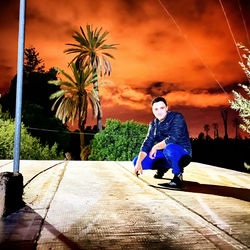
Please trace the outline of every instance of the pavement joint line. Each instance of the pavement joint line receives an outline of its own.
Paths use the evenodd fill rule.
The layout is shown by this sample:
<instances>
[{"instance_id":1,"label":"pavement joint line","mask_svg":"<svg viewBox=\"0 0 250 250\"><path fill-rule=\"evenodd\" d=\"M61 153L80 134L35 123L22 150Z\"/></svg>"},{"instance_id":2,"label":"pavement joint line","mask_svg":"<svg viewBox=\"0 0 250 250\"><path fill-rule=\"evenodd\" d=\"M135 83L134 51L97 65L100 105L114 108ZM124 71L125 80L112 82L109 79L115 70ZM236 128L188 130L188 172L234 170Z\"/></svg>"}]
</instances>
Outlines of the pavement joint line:
<instances>
[{"instance_id":1,"label":"pavement joint line","mask_svg":"<svg viewBox=\"0 0 250 250\"><path fill-rule=\"evenodd\" d=\"M52 196L51 196L47 206L45 209L46 211L44 217L41 222L40 227L35 240L34 242L33 249L35 250L37 248L38 242L40 238L42 229L48 213L49 211L50 206L54 198L62 180L63 179L66 168L67 164L68 166L68 162L67 160L62 162L66 163L63 166L60 170L59 174L58 174L54 185L53 185L55 188Z\"/></svg>"},{"instance_id":2,"label":"pavement joint line","mask_svg":"<svg viewBox=\"0 0 250 250\"><path fill-rule=\"evenodd\" d=\"M179 208L183 208L188 211L188 214L196 221L200 224L204 225L204 222L210 228L212 232L216 232L217 235L225 241L232 246L237 248L238 249L250 249L246 245L239 240L235 238L227 232L213 224L213 223L197 212L184 204L180 201L175 198L171 195L168 194L162 190L155 188L157 187L150 186L153 185L146 180L142 178L137 177L130 171L121 164L118 162L116 162L123 170L129 173L139 182L145 183L148 187L157 192L159 192L165 196L166 196L174 201L176 206ZM180 192L182 190L176 190L176 192Z\"/></svg>"},{"instance_id":3,"label":"pavement joint line","mask_svg":"<svg viewBox=\"0 0 250 250\"><path fill-rule=\"evenodd\" d=\"M11 163L13 163L13 160L11 160L11 161L4 164L0 166L0 168L1 168Z\"/></svg>"},{"instance_id":4,"label":"pavement joint line","mask_svg":"<svg viewBox=\"0 0 250 250\"><path fill-rule=\"evenodd\" d=\"M29 180L28 180L24 186L23 185L24 188L33 180L39 175L56 166L61 164L65 162L66 161L62 161L62 162L57 163L52 166L48 167L48 168L41 171L34 176Z\"/></svg>"}]
</instances>

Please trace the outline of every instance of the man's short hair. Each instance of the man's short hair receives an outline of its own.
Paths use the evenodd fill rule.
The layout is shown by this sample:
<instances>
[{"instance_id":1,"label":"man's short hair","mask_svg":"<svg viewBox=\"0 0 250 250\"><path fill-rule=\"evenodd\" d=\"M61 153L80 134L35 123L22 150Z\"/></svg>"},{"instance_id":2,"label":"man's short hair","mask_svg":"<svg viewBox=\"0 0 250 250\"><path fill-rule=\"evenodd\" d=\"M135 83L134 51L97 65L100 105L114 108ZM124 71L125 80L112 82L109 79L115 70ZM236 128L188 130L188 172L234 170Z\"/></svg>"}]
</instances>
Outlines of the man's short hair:
<instances>
[{"instance_id":1,"label":"man's short hair","mask_svg":"<svg viewBox=\"0 0 250 250\"><path fill-rule=\"evenodd\" d=\"M161 101L167 106L167 102L166 102L165 98L161 97L157 97L153 99L151 103L151 106L153 106L153 104Z\"/></svg>"}]
</instances>

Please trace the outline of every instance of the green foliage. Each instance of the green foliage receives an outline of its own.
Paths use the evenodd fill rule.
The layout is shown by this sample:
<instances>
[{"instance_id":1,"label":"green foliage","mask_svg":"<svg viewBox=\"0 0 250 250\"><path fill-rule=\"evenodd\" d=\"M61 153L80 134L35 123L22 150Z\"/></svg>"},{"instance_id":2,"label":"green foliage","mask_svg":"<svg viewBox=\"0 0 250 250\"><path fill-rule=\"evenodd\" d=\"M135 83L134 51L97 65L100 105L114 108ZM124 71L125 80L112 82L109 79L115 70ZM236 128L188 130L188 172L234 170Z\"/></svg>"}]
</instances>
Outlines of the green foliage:
<instances>
[{"instance_id":1,"label":"green foliage","mask_svg":"<svg viewBox=\"0 0 250 250\"><path fill-rule=\"evenodd\" d=\"M48 160L63 159L63 153L61 152L58 153L57 144L55 143L51 148L47 145L43 146L40 142L40 140L36 138L31 136L27 131L22 124L21 129L21 136L20 155L20 159ZM0 119L0 159L13 159L14 143L15 125L14 121L9 119L7 120Z\"/></svg>"},{"instance_id":2,"label":"green foliage","mask_svg":"<svg viewBox=\"0 0 250 250\"><path fill-rule=\"evenodd\" d=\"M33 72L37 72L44 73L44 70L45 66L42 59L39 58L39 54L34 47L29 47L31 48L25 48L24 53L24 72L29 74L29 73Z\"/></svg>"},{"instance_id":3,"label":"green foliage","mask_svg":"<svg viewBox=\"0 0 250 250\"><path fill-rule=\"evenodd\" d=\"M92 72L100 72L101 75L107 76L111 74L111 65L108 58L115 58L106 50L116 49L116 44L106 44L106 36L110 33L106 31L102 33L102 27L94 29L91 25L86 25L86 29L85 32L81 26L80 28L81 32L75 31L73 37L76 42L75 44L69 43L65 45L73 46L63 51L67 54L74 54L75 56L70 63L75 62L76 66L79 68L86 63L87 65L91 66Z\"/></svg>"},{"instance_id":4,"label":"green foliage","mask_svg":"<svg viewBox=\"0 0 250 250\"><path fill-rule=\"evenodd\" d=\"M121 122L121 121L113 119L108 119L106 122L106 126L103 131L95 135L93 140L91 142L91 153L88 160L94 160L101 161L105 160L112 161L129 161L133 159L139 152L142 143L145 138L148 129L148 125L143 124L132 121Z\"/></svg>"},{"instance_id":5,"label":"green foliage","mask_svg":"<svg viewBox=\"0 0 250 250\"><path fill-rule=\"evenodd\" d=\"M68 151L70 139L70 134L69 134L66 126L62 124L60 120L56 118L54 112L51 111L51 107L54 101L49 100L49 96L57 90L57 87L48 83L49 80L55 80L57 72L53 69L45 72L40 72L36 66L35 72L24 73L23 83L22 110L22 121L30 134L34 137L39 138L42 144L49 144L50 148L55 143L57 143L60 150ZM0 103L2 106L2 110L3 114L0 114L1 119L15 118L16 86L16 75L12 81L9 92L4 95L0 98ZM55 130L58 132L51 132Z\"/></svg>"},{"instance_id":6,"label":"green foliage","mask_svg":"<svg viewBox=\"0 0 250 250\"><path fill-rule=\"evenodd\" d=\"M242 118L243 122L243 124L240 124L240 128L250 134L250 100L245 98L239 93L233 90L234 91L232 91L235 97L236 98L232 101L229 101L231 105L231 108L239 112L239 116ZM250 87L248 86L239 84L246 92L248 95L249 97L250 95Z\"/></svg>"},{"instance_id":7,"label":"green foliage","mask_svg":"<svg viewBox=\"0 0 250 250\"><path fill-rule=\"evenodd\" d=\"M250 94L250 86L248 85L239 84L240 88L241 86L245 91L247 95L246 99L239 93L233 90L234 91L232 91L235 97L234 101L229 101L231 105L231 108L239 112L239 116L243 119L243 124L240 124L240 128L250 134L250 102L249 98ZM242 49L242 50L246 52L246 54L243 54L243 58L247 59L246 60L246 66L243 62L239 62L249 81L250 81L250 50L245 47L245 46L238 44L238 47Z\"/></svg>"},{"instance_id":8,"label":"green foliage","mask_svg":"<svg viewBox=\"0 0 250 250\"><path fill-rule=\"evenodd\" d=\"M47 83L62 87L51 95L49 99L53 99L57 98L52 107L54 111L56 104L60 103L57 108L56 117L63 121L61 123L72 122L78 119L79 127L80 127L86 122L87 116L88 98L92 106L93 112L96 117L98 112L99 104L99 97L94 89L90 90L88 86L97 81L98 78L96 72L94 75L87 64L82 65L82 68L78 69L74 63L70 64L70 68L74 76L73 78L66 73L62 70L58 68L55 69L64 76L67 80L55 80L49 81Z\"/></svg>"},{"instance_id":9,"label":"green foliage","mask_svg":"<svg viewBox=\"0 0 250 250\"><path fill-rule=\"evenodd\" d=\"M2 106L0 103L0 119L6 120L11 118L9 117L11 117L9 112L8 111L6 112L2 112Z\"/></svg>"}]
</instances>

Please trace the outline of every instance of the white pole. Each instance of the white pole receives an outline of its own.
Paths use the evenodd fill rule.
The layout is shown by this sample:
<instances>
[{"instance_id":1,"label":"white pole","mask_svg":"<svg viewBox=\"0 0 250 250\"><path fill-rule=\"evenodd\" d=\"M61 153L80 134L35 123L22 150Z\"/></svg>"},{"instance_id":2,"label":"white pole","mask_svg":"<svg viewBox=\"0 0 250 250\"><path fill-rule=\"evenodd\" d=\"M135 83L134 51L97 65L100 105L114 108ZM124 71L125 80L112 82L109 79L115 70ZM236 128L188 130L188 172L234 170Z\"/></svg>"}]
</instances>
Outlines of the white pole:
<instances>
[{"instance_id":1,"label":"white pole","mask_svg":"<svg viewBox=\"0 0 250 250\"><path fill-rule=\"evenodd\" d=\"M20 149L21 129L21 120L22 100L22 96L23 74L24 49L25 31L25 0L20 0L19 21L19 26L18 47L18 55L17 76L16 97L15 123L15 131L14 152L14 161L13 172L19 172Z\"/></svg>"}]
</instances>

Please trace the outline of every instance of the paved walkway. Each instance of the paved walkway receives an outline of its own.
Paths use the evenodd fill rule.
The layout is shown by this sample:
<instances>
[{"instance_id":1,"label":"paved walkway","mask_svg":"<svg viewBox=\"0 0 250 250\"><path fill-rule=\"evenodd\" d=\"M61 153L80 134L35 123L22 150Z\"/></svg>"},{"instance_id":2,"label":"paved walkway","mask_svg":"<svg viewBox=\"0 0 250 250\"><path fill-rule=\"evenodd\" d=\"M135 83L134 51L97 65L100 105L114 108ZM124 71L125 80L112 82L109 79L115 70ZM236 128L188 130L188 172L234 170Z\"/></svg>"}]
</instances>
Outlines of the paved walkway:
<instances>
[{"instance_id":1,"label":"paved walkway","mask_svg":"<svg viewBox=\"0 0 250 250\"><path fill-rule=\"evenodd\" d=\"M161 249L250 249L250 178L249 174L214 167L197 163L191 163L185 170L184 176L185 184L182 191L167 190L164 184L172 178L172 173L167 173L161 181L153 178L153 171L145 171L142 177L138 178L133 175L133 168L131 162L91 162L71 161L67 162L59 161L21 161L20 170L24 177L24 199L26 206L17 212L0 221L0 249ZM12 171L12 161L0 161L0 172L7 171Z\"/></svg>"}]
</instances>

